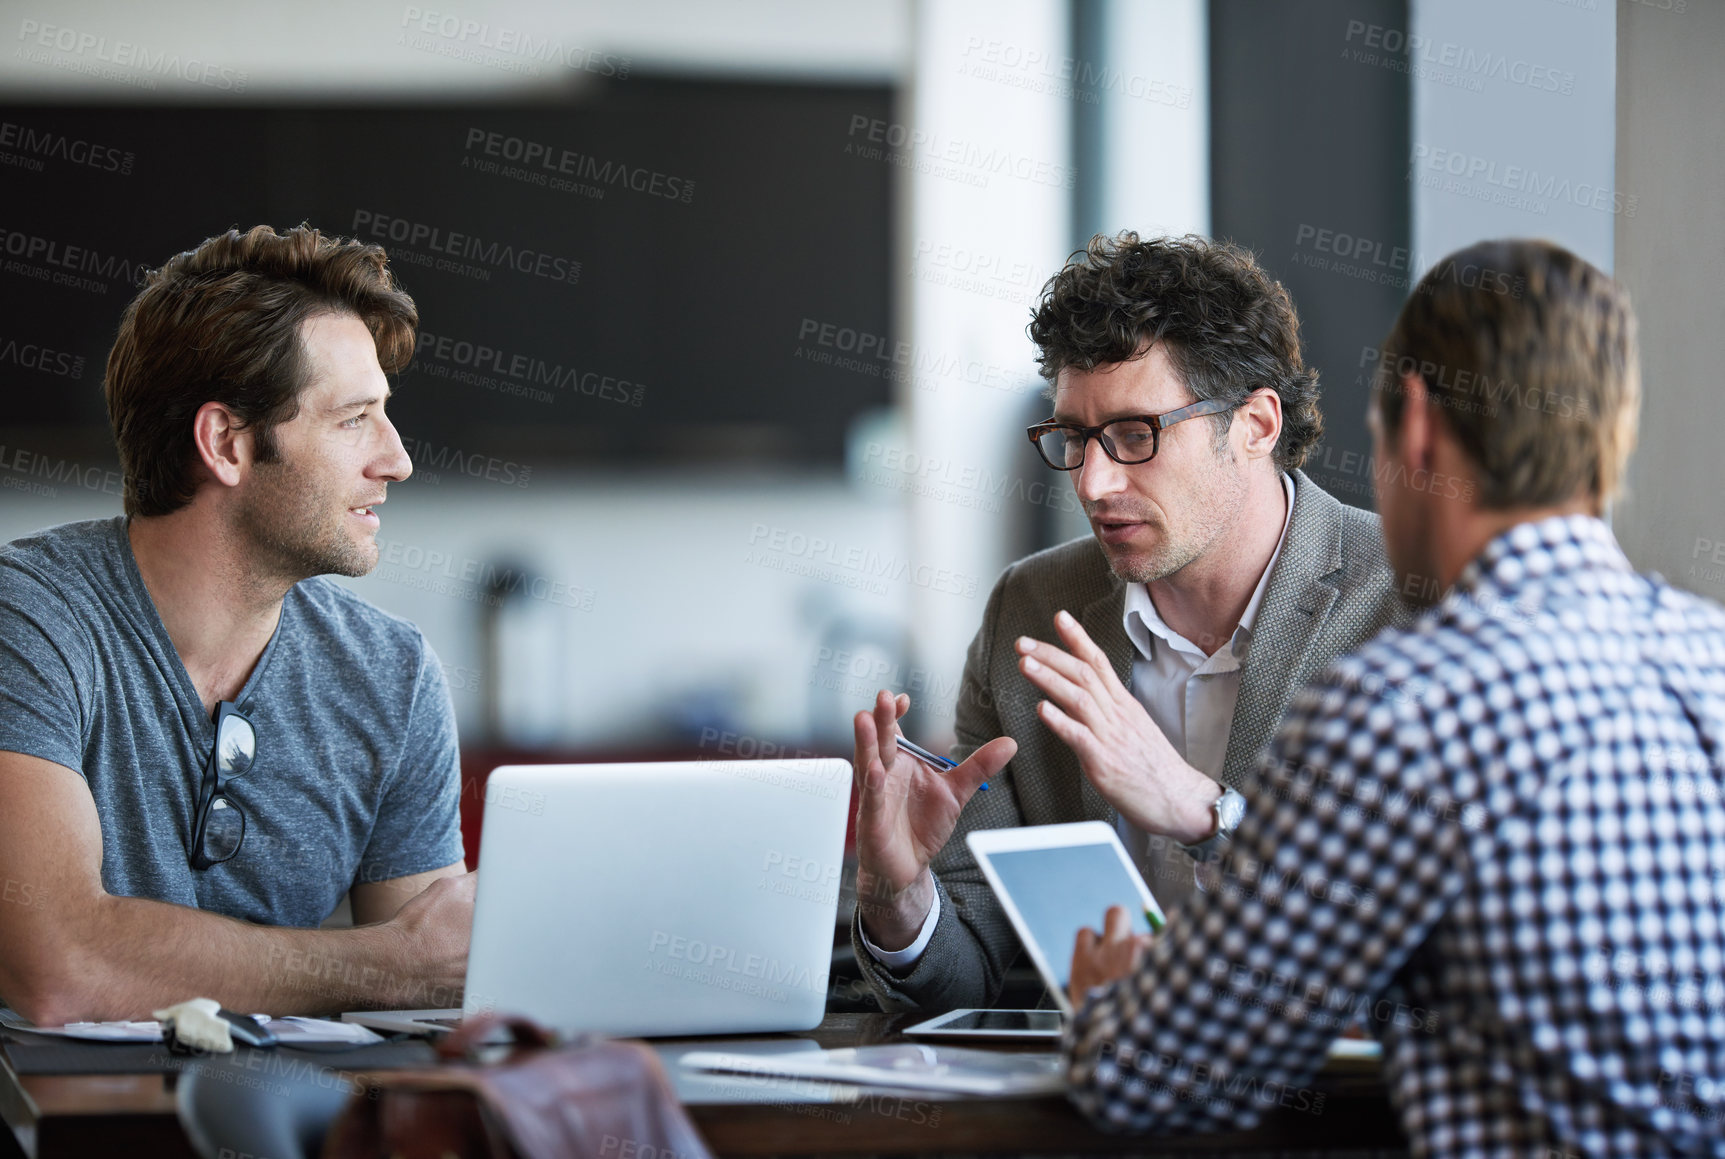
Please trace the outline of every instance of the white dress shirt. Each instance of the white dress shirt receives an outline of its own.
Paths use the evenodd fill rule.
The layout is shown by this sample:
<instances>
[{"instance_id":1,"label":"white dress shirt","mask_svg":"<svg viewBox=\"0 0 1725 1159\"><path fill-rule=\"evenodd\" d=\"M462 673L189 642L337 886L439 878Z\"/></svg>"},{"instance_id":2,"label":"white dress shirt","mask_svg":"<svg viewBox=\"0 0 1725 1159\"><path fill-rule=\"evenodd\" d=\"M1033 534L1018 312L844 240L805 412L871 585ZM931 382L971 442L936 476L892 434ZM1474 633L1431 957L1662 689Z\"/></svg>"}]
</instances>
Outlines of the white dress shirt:
<instances>
[{"instance_id":1,"label":"white dress shirt","mask_svg":"<svg viewBox=\"0 0 1725 1159\"><path fill-rule=\"evenodd\" d=\"M1255 620L1287 533L1294 501L1294 485L1290 474L1282 474L1287 507L1281 536L1228 643L1209 654L1170 628L1159 615L1144 583L1127 587L1123 627L1134 648L1131 691L1176 750L1195 768L1220 783L1244 663L1249 652ZM1121 816L1116 825L1129 854L1145 873L1150 873L1148 835Z\"/></svg>"},{"instance_id":2,"label":"white dress shirt","mask_svg":"<svg viewBox=\"0 0 1725 1159\"><path fill-rule=\"evenodd\" d=\"M1168 627L1160 615L1145 584L1127 585L1123 617L1124 629L1135 650L1130 685L1132 693L1177 751L1194 767L1220 783L1231 723L1239 693L1241 672L1251 644L1252 629L1270 577L1285 542L1294 502L1294 484L1290 473L1281 474L1286 501L1284 525L1277 544L1228 643L1207 656L1204 650ZM885 951L875 946L863 930L863 945L879 962L896 972L912 965L923 954L937 924L940 910L938 894L914 942L900 951ZM1117 821L1118 832L1131 858L1150 877L1148 835L1121 816Z\"/></svg>"}]
</instances>

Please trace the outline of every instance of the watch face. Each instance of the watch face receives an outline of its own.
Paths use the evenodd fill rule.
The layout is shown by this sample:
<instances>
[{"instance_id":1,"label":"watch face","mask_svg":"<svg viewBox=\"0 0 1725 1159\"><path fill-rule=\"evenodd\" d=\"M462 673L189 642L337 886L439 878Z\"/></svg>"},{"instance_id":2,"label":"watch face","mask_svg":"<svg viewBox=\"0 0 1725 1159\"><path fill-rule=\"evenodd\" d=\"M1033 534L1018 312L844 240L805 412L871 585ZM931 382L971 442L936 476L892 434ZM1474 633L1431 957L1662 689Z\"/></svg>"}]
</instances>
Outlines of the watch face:
<instances>
[{"instance_id":1,"label":"watch face","mask_svg":"<svg viewBox=\"0 0 1725 1159\"><path fill-rule=\"evenodd\" d=\"M1245 799L1236 791L1229 787L1216 803L1219 832L1231 832L1238 826L1244 815L1245 809Z\"/></svg>"}]
</instances>

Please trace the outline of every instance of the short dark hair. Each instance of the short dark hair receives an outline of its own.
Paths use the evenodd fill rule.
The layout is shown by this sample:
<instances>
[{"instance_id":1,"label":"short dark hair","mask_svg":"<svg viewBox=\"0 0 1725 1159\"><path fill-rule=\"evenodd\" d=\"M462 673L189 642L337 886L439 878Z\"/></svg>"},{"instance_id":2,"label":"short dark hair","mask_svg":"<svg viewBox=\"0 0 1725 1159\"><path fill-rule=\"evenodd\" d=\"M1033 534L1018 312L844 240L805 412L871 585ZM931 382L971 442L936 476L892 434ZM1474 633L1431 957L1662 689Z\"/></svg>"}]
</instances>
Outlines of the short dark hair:
<instances>
[{"instance_id":1,"label":"short dark hair","mask_svg":"<svg viewBox=\"0 0 1725 1159\"><path fill-rule=\"evenodd\" d=\"M364 322L376 343L380 366L388 373L400 372L412 358L418 315L412 299L398 287L381 246L327 237L303 224L278 235L269 225L225 232L175 256L147 276L143 290L127 305L107 364L104 389L124 478L124 506L129 517L160 516L184 507L195 495L197 458L192 436L193 417L206 402L221 402L245 426L255 429L260 461L276 459L272 428L295 417L309 371L299 333L302 322L324 314L351 314Z\"/></svg>"},{"instance_id":2,"label":"short dark hair","mask_svg":"<svg viewBox=\"0 0 1725 1159\"><path fill-rule=\"evenodd\" d=\"M1477 243L1449 255L1428 271L1405 303L1380 353L1374 389L1384 431L1397 431L1404 406L1402 375L1418 374L1444 422L1478 470L1481 505L1493 509L1550 506L1591 495L1601 506L1617 493L1635 440L1640 399L1637 324L1627 291L1606 274L1567 249L1545 241L1511 239Z\"/></svg>"},{"instance_id":3,"label":"short dark hair","mask_svg":"<svg viewBox=\"0 0 1725 1159\"><path fill-rule=\"evenodd\" d=\"M1256 389L1271 387L1281 399L1283 425L1273 458L1282 471L1300 466L1323 434L1317 372L1303 365L1297 317L1286 289L1258 266L1251 252L1233 244L1192 235L1144 240L1127 230L1112 238L1098 234L1047 283L1028 329L1039 350L1040 373L1052 385L1064 368L1090 369L1143 357L1154 343L1163 343L1173 366L1195 398L1242 401ZM1231 411L1214 416L1220 441L1232 422Z\"/></svg>"}]
</instances>

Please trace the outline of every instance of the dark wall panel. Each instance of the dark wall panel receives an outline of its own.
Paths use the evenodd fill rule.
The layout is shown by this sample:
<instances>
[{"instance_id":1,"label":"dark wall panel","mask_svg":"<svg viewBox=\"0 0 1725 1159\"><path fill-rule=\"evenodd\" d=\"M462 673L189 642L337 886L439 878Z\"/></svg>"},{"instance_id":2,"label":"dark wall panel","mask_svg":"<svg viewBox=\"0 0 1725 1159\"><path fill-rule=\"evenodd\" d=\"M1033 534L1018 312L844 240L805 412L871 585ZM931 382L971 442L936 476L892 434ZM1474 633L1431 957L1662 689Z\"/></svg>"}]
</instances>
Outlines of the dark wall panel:
<instances>
[{"instance_id":1,"label":"dark wall panel","mask_svg":"<svg viewBox=\"0 0 1725 1159\"><path fill-rule=\"evenodd\" d=\"M1362 352L1379 346L1419 270L1409 270L1411 193L1407 178L1411 133L1407 57L1383 51L1383 42L1398 43L1408 28L1407 0L1303 0L1299 4L1241 0L1210 0L1212 232L1252 248L1266 269L1288 288L1301 318L1305 357L1320 373L1327 436L1304 469L1345 502L1372 507L1369 443L1364 420L1370 368L1362 365Z\"/></svg>"},{"instance_id":2,"label":"dark wall panel","mask_svg":"<svg viewBox=\"0 0 1725 1159\"><path fill-rule=\"evenodd\" d=\"M888 87L629 79L559 104L444 104L409 107L16 107L0 111L13 139L27 134L32 168L6 172L6 218L0 222L0 300L7 318L5 333L67 355L44 370L17 357L0 364L0 434L77 454L108 445L100 377L121 312L144 270L228 227L302 222L383 245L420 311L423 344L390 409L405 437L546 465L737 461L839 465L854 415L891 403L891 381L838 357L865 337L890 350L890 164L855 155L856 124L891 117ZM73 163L95 143L105 164Z\"/></svg>"}]
</instances>

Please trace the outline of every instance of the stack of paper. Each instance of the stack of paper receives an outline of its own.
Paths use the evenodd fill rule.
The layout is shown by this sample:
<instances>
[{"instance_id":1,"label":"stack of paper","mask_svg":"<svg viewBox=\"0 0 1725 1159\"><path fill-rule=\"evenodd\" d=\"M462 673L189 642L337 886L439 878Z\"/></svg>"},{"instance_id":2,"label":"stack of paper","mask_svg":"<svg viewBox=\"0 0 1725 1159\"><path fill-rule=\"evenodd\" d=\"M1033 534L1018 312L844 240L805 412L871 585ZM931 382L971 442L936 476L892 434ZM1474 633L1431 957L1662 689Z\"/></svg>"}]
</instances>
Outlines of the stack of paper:
<instances>
[{"instance_id":1,"label":"stack of paper","mask_svg":"<svg viewBox=\"0 0 1725 1159\"><path fill-rule=\"evenodd\" d=\"M163 1038L161 1024L155 1021L76 1022L58 1027L38 1027L8 1009L0 1008L0 1025L37 1034L93 1041L126 1042L160 1042ZM282 1045L342 1043L362 1045L384 1041L382 1037L365 1027L357 1024L322 1019L293 1016L273 1019L265 1015L253 1015L255 1019L274 1033Z\"/></svg>"},{"instance_id":2,"label":"stack of paper","mask_svg":"<svg viewBox=\"0 0 1725 1159\"><path fill-rule=\"evenodd\" d=\"M775 1055L696 1051L681 1056L680 1064L691 1069L768 1076L817 1079L871 1086L888 1086L984 1095L1027 1095L1059 1093L1063 1088L1060 1055L1052 1052L997 1052L969 1048L906 1043L819 1051L798 1051Z\"/></svg>"}]
</instances>

